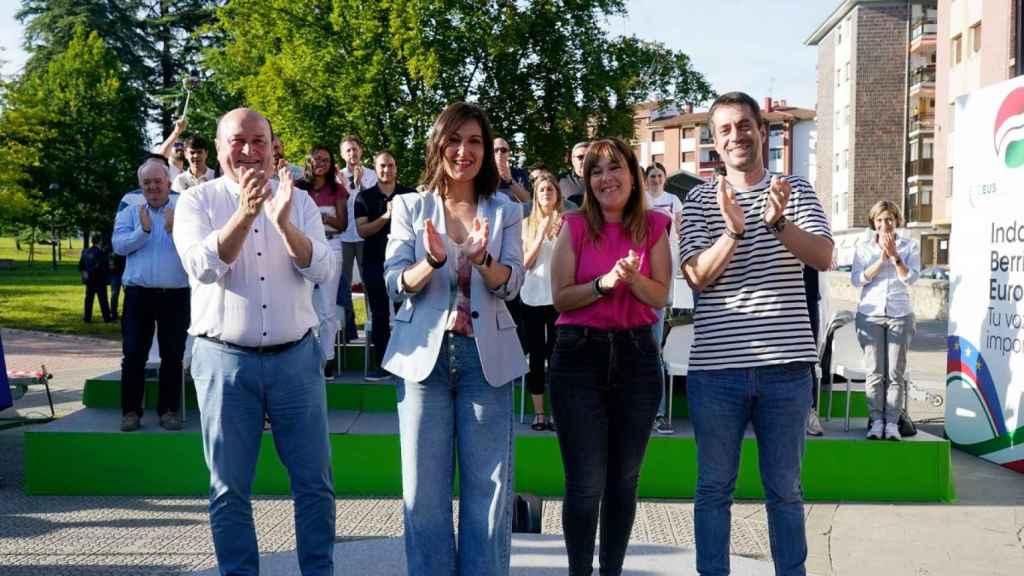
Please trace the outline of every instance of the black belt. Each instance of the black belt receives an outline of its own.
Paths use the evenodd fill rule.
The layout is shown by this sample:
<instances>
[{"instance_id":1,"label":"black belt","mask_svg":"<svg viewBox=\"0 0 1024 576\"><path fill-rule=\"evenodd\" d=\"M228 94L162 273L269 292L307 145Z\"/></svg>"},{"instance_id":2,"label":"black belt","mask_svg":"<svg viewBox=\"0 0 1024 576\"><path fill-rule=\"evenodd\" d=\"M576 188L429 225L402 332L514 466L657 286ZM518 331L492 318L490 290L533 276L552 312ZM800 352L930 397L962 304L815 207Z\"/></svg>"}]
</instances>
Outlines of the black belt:
<instances>
[{"instance_id":1,"label":"black belt","mask_svg":"<svg viewBox=\"0 0 1024 576\"><path fill-rule=\"evenodd\" d=\"M263 355L273 355L285 352L304 340L309 335L309 331L299 339L294 341L274 345L253 347L240 345L225 341L218 338L202 335L196 336L210 342L222 345L228 348L245 352Z\"/></svg>"},{"instance_id":2,"label":"black belt","mask_svg":"<svg viewBox=\"0 0 1024 576\"><path fill-rule=\"evenodd\" d=\"M557 328L568 333L580 334L587 338L591 339L611 341L618 337L626 337L635 338L652 333L652 326L643 326L627 329L608 330L582 326L570 325L561 325Z\"/></svg>"},{"instance_id":3,"label":"black belt","mask_svg":"<svg viewBox=\"0 0 1024 576\"><path fill-rule=\"evenodd\" d=\"M190 290L190 287L173 288L169 288L147 287L135 285L127 285L123 287L127 290L142 290L160 293L172 293L174 292Z\"/></svg>"}]
</instances>

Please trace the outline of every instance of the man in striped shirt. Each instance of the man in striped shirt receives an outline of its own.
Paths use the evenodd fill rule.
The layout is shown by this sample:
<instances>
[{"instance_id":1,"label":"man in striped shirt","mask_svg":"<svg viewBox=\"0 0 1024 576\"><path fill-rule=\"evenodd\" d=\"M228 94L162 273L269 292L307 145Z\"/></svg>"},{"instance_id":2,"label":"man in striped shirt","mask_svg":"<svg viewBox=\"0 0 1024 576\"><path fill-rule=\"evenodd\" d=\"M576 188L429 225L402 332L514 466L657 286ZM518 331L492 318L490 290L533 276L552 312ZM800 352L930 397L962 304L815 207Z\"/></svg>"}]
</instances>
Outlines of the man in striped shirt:
<instances>
[{"instance_id":1,"label":"man in striped shirt","mask_svg":"<svg viewBox=\"0 0 1024 576\"><path fill-rule=\"evenodd\" d=\"M680 258L686 279L700 295L695 314L695 340L690 359L687 393L698 449L698 482L695 499L695 526L698 572L704 576L729 574L730 511L744 432L751 423L757 439L761 477L765 490L771 546L777 575L784 576L804 575L807 551L800 479L806 419L811 405L811 380L816 348L809 321L802 272L804 265L827 270L832 258L832 243L828 221L812 187L801 178L768 173L761 152L768 134L756 101L744 93L734 92L717 97L709 113L710 130L725 169L715 182L694 187L684 204Z\"/></svg>"}]
</instances>

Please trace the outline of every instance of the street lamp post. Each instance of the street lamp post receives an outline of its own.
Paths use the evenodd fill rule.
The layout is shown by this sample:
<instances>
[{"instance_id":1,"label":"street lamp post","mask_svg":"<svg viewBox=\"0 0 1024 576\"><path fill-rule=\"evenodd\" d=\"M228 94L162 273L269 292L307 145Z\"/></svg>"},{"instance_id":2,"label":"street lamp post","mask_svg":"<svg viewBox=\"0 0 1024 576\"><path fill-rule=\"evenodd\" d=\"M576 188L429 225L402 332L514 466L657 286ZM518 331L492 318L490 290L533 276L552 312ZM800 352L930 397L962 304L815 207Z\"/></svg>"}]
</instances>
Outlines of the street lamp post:
<instances>
[{"instance_id":1,"label":"street lamp post","mask_svg":"<svg viewBox=\"0 0 1024 576\"><path fill-rule=\"evenodd\" d=\"M56 228L56 210L51 210L51 241L52 263L52 270L57 271L57 246L58 242ZM57 191L59 190L59 183L53 183L49 186L51 193L51 197L55 196Z\"/></svg>"}]
</instances>

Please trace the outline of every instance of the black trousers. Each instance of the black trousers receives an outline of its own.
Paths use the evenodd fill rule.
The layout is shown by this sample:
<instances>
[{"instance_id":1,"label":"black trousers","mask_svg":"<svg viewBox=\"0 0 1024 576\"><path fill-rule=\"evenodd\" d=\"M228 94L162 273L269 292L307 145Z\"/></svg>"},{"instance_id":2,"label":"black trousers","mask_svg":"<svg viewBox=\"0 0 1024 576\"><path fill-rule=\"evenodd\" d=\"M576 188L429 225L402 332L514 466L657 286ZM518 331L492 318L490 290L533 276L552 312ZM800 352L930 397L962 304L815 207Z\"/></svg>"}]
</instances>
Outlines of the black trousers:
<instances>
[{"instance_id":1,"label":"black trousers","mask_svg":"<svg viewBox=\"0 0 1024 576\"><path fill-rule=\"evenodd\" d=\"M159 393L157 407L158 414L179 410L181 398L183 358L188 326L190 321L190 292L188 288L167 289L126 286L122 324L123 342L122 381L122 414L135 413L142 416L145 384L144 373L155 328L161 359L159 374Z\"/></svg>"},{"instance_id":2,"label":"black trousers","mask_svg":"<svg viewBox=\"0 0 1024 576\"><path fill-rule=\"evenodd\" d=\"M382 359L389 343L391 333L390 320L391 304L384 281L383 270L383 262L371 262L364 258L361 270L365 294L369 304L372 326L371 335L370 335L378 365Z\"/></svg>"},{"instance_id":3,"label":"black trousers","mask_svg":"<svg viewBox=\"0 0 1024 576\"><path fill-rule=\"evenodd\" d=\"M649 327L613 332L604 332L573 326L559 326L550 368L550 396L566 478L562 516L570 575L591 575L596 532L600 523L600 575L620 575L635 515L639 474L661 396L661 367L658 346Z\"/></svg>"},{"instance_id":4,"label":"black trousers","mask_svg":"<svg viewBox=\"0 0 1024 576\"><path fill-rule=\"evenodd\" d=\"M111 318L111 314L108 300L107 287L106 282L88 282L86 286L84 305L84 319L87 323L92 321L94 297L98 299L103 320L107 320Z\"/></svg>"},{"instance_id":5,"label":"black trousers","mask_svg":"<svg viewBox=\"0 0 1024 576\"><path fill-rule=\"evenodd\" d=\"M532 306L523 304L521 308L523 323L525 327L526 346L529 357L529 370L526 380L530 394L539 395L544 394L546 378L546 365L552 353L555 341L555 323L559 315L553 305L541 306Z\"/></svg>"}]
</instances>

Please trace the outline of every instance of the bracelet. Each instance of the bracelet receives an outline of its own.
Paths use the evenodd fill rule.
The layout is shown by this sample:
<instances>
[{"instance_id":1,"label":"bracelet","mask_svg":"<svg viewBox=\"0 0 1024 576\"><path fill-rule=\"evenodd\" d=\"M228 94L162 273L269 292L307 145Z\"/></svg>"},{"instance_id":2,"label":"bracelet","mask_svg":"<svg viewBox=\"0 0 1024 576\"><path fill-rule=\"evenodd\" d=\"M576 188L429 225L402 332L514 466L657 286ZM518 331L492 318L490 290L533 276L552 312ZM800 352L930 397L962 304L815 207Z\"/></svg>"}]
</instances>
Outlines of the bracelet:
<instances>
[{"instance_id":1,"label":"bracelet","mask_svg":"<svg viewBox=\"0 0 1024 576\"><path fill-rule=\"evenodd\" d=\"M736 240L740 240L744 239L745 235L745 231L737 233L728 228L728 226L725 226L724 231L725 235L731 239Z\"/></svg>"},{"instance_id":2,"label":"bracelet","mask_svg":"<svg viewBox=\"0 0 1024 576\"><path fill-rule=\"evenodd\" d=\"M599 276L592 281L591 285L593 293L595 297L600 298L606 296L612 292L603 290L599 284L601 276Z\"/></svg>"},{"instance_id":3,"label":"bracelet","mask_svg":"<svg viewBox=\"0 0 1024 576\"><path fill-rule=\"evenodd\" d=\"M426 253L426 260L429 265L435 270L440 268L445 265L447 260L447 256L442 260L435 260L429 252Z\"/></svg>"},{"instance_id":4,"label":"bracelet","mask_svg":"<svg viewBox=\"0 0 1024 576\"><path fill-rule=\"evenodd\" d=\"M489 252L485 252L485 256L480 264L473 263L480 268L488 268L493 260L492 256Z\"/></svg>"},{"instance_id":5,"label":"bracelet","mask_svg":"<svg viewBox=\"0 0 1024 576\"><path fill-rule=\"evenodd\" d=\"M773 223L765 223L766 227L772 232L776 234L781 234L783 231L787 223L785 216L781 216Z\"/></svg>"}]
</instances>

